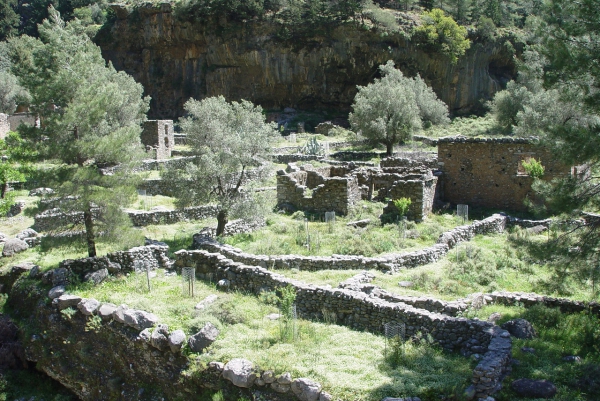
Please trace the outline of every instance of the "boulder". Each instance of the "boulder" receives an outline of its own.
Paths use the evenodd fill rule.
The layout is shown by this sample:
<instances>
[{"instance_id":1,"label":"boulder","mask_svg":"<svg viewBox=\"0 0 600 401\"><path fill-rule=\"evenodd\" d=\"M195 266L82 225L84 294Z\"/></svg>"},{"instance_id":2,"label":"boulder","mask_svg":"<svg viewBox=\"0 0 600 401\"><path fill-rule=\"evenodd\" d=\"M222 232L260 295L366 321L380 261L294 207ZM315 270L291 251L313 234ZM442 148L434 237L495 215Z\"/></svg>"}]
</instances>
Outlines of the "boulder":
<instances>
[{"instance_id":1,"label":"boulder","mask_svg":"<svg viewBox=\"0 0 600 401\"><path fill-rule=\"evenodd\" d=\"M144 329L139 333L137 338L135 339L138 341L144 342L147 343L151 341L151 337L152 335L150 331L150 329Z\"/></svg>"},{"instance_id":2,"label":"boulder","mask_svg":"<svg viewBox=\"0 0 600 401\"><path fill-rule=\"evenodd\" d=\"M56 298L56 304L59 310L63 310L69 307L73 307L78 305L81 302L82 298L78 296L67 294L63 294Z\"/></svg>"},{"instance_id":3,"label":"boulder","mask_svg":"<svg viewBox=\"0 0 600 401\"><path fill-rule=\"evenodd\" d=\"M292 381L292 378L291 373L287 372L282 374L277 378L277 382L280 384L282 384L291 385Z\"/></svg>"},{"instance_id":4,"label":"boulder","mask_svg":"<svg viewBox=\"0 0 600 401\"><path fill-rule=\"evenodd\" d=\"M82 299L77 305L77 307L84 315L89 316L93 314L100 306L100 302L95 299Z\"/></svg>"},{"instance_id":5,"label":"boulder","mask_svg":"<svg viewBox=\"0 0 600 401\"><path fill-rule=\"evenodd\" d=\"M39 196L52 195L54 194L54 190L50 188L46 188L40 187L42 188L37 188L33 189L29 192L29 196Z\"/></svg>"},{"instance_id":6,"label":"boulder","mask_svg":"<svg viewBox=\"0 0 600 401\"><path fill-rule=\"evenodd\" d=\"M320 395L318 400L321 401L333 401L333 396L330 394L324 391L321 391Z\"/></svg>"},{"instance_id":7,"label":"boulder","mask_svg":"<svg viewBox=\"0 0 600 401\"><path fill-rule=\"evenodd\" d=\"M27 228L20 233L16 235L16 238L23 240L27 239L28 238L34 238L38 236L38 233L34 230L31 228Z\"/></svg>"},{"instance_id":8,"label":"boulder","mask_svg":"<svg viewBox=\"0 0 600 401\"><path fill-rule=\"evenodd\" d=\"M5 234L0 232L0 243L2 243L6 242L6 239L7 241L9 237Z\"/></svg>"},{"instance_id":9,"label":"boulder","mask_svg":"<svg viewBox=\"0 0 600 401\"><path fill-rule=\"evenodd\" d=\"M556 394L557 390L556 386L552 382L545 380L521 379L517 379L511 383L511 387L515 393L521 397L538 398L552 398Z\"/></svg>"},{"instance_id":10,"label":"boulder","mask_svg":"<svg viewBox=\"0 0 600 401\"><path fill-rule=\"evenodd\" d=\"M297 397L301 401L316 401L319 399L319 395L321 391L322 386L318 383L306 378L299 378L294 380L291 384L291 390Z\"/></svg>"},{"instance_id":11,"label":"boulder","mask_svg":"<svg viewBox=\"0 0 600 401\"><path fill-rule=\"evenodd\" d=\"M16 216L22 212L25 207L25 202L19 201L11 205L11 206L6 215L8 218Z\"/></svg>"},{"instance_id":12,"label":"boulder","mask_svg":"<svg viewBox=\"0 0 600 401\"><path fill-rule=\"evenodd\" d=\"M49 292L47 296L51 299L59 298L65 294L66 290L65 286L61 285L53 287ZM72 306L77 305L77 304L81 299L82 298L78 297L78 301Z\"/></svg>"},{"instance_id":13,"label":"boulder","mask_svg":"<svg viewBox=\"0 0 600 401\"><path fill-rule=\"evenodd\" d=\"M231 382L237 387L250 388L253 384L257 377L256 373L254 371L254 367L252 362L241 358L234 358L225 365L223 369L223 377Z\"/></svg>"},{"instance_id":14,"label":"boulder","mask_svg":"<svg viewBox=\"0 0 600 401\"><path fill-rule=\"evenodd\" d=\"M370 224L371 220L369 219L362 219L364 220L355 221L347 223L346 226L350 227L361 228L367 227Z\"/></svg>"},{"instance_id":15,"label":"boulder","mask_svg":"<svg viewBox=\"0 0 600 401\"><path fill-rule=\"evenodd\" d=\"M104 281L109 275L108 269L104 268L93 272L87 273L84 278L85 283L86 282L91 282L95 285L97 285Z\"/></svg>"},{"instance_id":16,"label":"boulder","mask_svg":"<svg viewBox=\"0 0 600 401\"><path fill-rule=\"evenodd\" d=\"M262 377L262 379L265 383L270 384L276 381L276 378L273 371L268 370L268 371L263 372Z\"/></svg>"},{"instance_id":17,"label":"boulder","mask_svg":"<svg viewBox=\"0 0 600 401\"><path fill-rule=\"evenodd\" d=\"M524 319L519 318L517 319L511 320L501 325L501 328L508 331L511 335L519 339L531 339L537 336L536 332L531 323Z\"/></svg>"},{"instance_id":18,"label":"boulder","mask_svg":"<svg viewBox=\"0 0 600 401\"><path fill-rule=\"evenodd\" d=\"M121 305L120 305L113 311L112 315L114 320L120 323L121 323L125 324L125 320L124 313L129 309L127 305L123 304Z\"/></svg>"},{"instance_id":19,"label":"boulder","mask_svg":"<svg viewBox=\"0 0 600 401\"><path fill-rule=\"evenodd\" d=\"M17 238L13 238L7 240L4 244L2 255L5 257L10 257L18 253L20 253L28 249L29 245L24 241Z\"/></svg>"},{"instance_id":20,"label":"boulder","mask_svg":"<svg viewBox=\"0 0 600 401\"><path fill-rule=\"evenodd\" d=\"M159 324L152 333L150 342L152 346L162 351L167 349L169 346L169 335L168 326L164 324Z\"/></svg>"},{"instance_id":21,"label":"boulder","mask_svg":"<svg viewBox=\"0 0 600 401\"><path fill-rule=\"evenodd\" d=\"M188 342L190 349L194 352L202 352L206 348L210 346L216 339L220 331L211 323L207 322L203 328L197 333L189 337Z\"/></svg>"},{"instance_id":22,"label":"boulder","mask_svg":"<svg viewBox=\"0 0 600 401\"><path fill-rule=\"evenodd\" d=\"M229 288L231 284L229 280L227 279L222 279L218 281L217 286L219 288L225 290Z\"/></svg>"},{"instance_id":23,"label":"boulder","mask_svg":"<svg viewBox=\"0 0 600 401\"><path fill-rule=\"evenodd\" d=\"M155 326L158 322L158 317L151 313L139 310L132 309L128 309L123 311L124 322L125 324L138 330L142 330L146 328L150 328Z\"/></svg>"},{"instance_id":24,"label":"boulder","mask_svg":"<svg viewBox=\"0 0 600 401\"><path fill-rule=\"evenodd\" d=\"M291 388L290 384L283 384L276 382L275 382L270 385L270 386L272 390L278 393L286 393L291 390L289 389Z\"/></svg>"},{"instance_id":25,"label":"boulder","mask_svg":"<svg viewBox=\"0 0 600 401\"><path fill-rule=\"evenodd\" d=\"M117 308L115 304L109 303L103 303L98 309L97 313L103 320L107 321L113 318L113 314Z\"/></svg>"},{"instance_id":26,"label":"boulder","mask_svg":"<svg viewBox=\"0 0 600 401\"><path fill-rule=\"evenodd\" d=\"M209 305L215 302L218 298L218 296L214 294L213 294L211 295L210 295L203 300L196 304L195 309L198 310L202 310L206 308Z\"/></svg>"},{"instance_id":27,"label":"boulder","mask_svg":"<svg viewBox=\"0 0 600 401\"><path fill-rule=\"evenodd\" d=\"M181 330L175 330L169 335L168 340L168 344L170 348L170 350L174 353L179 353L184 344L186 339L185 333Z\"/></svg>"}]
</instances>

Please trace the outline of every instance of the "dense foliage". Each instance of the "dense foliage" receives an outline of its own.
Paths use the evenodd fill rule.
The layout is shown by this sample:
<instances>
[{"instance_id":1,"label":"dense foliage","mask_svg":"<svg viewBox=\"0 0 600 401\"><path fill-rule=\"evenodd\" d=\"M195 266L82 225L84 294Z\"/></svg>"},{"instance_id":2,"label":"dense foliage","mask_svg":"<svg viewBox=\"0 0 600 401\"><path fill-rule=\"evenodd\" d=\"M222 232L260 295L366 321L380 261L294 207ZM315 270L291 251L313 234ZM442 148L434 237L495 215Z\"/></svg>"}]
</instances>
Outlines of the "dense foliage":
<instances>
[{"instance_id":1,"label":"dense foliage","mask_svg":"<svg viewBox=\"0 0 600 401\"><path fill-rule=\"evenodd\" d=\"M68 212L83 212L89 256L94 256L96 251L95 243L99 229L105 237L125 234L123 227L130 221L120 209L128 204L135 192L135 176L131 175L131 170L139 161L143 153L140 141L140 124L146 117L149 99L142 99L142 87L124 72L118 72L102 58L99 48L92 43L77 20L68 24L63 23L58 12L50 8L51 18L39 26L41 40L25 36L11 41L12 55L15 63L13 69L22 84L31 94L31 110L42 118L44 123L40 128L20 129L23 135L43 157L61 162L60 173L54 176L59 194L69 198L60 206ZM100 167L117 165L120 167L110 174L104 174Z\"/></svg>"},{"instance_id":2,"label":"dense foliage","mask_svg":"<svg viewBox=\"0 0 600 401\"><path fill-rule=\"evenodd\" d=\"M394 68L394 63L390 60L387 64L379 67L383 77L364 87L358 85L358 91L353 104L353 112L348 116L353 129L374 142L386 145L388 155L392 154L394 144L401 143L409 139L412 133L426 124L443 124L449 122L447 107L424 82L419 76L412 78L405 77L400 70Z\"/></svg>"},{"instance_id":3,"label":"dense foliage","mask_svg":"<svg viewBox=\"0 0 600 401\"><path fill-rule=\"evenodd\" d=\"M202 99L201 101L190 99L184 106L188 116L180 120L180 127L185 131L195 159L183 168L172 168L162 172L163 178L173 183L179 207L215 202L219 206L217 235L221 235L230 216L237 217L258 218L262 215L261 204L257 198L257 194L245 185L250 173L254 179L264 178L266 158L270 151L272 143L279 135L275 123L266 123L261 107L246 101L228 103L223 96Z\"/></svg>"}]
</instances>

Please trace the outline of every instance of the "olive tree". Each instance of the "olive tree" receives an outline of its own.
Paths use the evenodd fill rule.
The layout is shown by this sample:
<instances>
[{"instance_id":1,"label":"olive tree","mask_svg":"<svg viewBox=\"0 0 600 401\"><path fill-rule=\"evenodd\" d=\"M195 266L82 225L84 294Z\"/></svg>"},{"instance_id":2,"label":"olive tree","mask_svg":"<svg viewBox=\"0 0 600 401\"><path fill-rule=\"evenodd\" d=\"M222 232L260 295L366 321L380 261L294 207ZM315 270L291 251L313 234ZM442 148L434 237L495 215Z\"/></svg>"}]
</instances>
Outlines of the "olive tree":
<instances>
[{"instance_id":1,"label":"olive tree","mask_svg":"<svg viewBox=\"0 0 600 401\"><path fill-rule=\"evenodd\" d=\"M419 75L413 78L405 77L400 70L395 69L393 61L388 61L387 64L379 67L383 77L366 86L358 86L358 91L352 106L354 111L348 116L353 129L369 139L386 146L388 156L392 156L394 144L406 141L413 133L425 124L444 124L449 122L447 107L425 83Z\"/></svg>"},{"instance_id":2,"label":"olive tree","mask_svg":"<svg viewBox=\"0 0 600 401\"><path fill-rule=\"evenodd\" d=\"M261 107L244 100L228 103L223 96L206 98L200 101L191 99L183 105L188 116L181 119L179 123L181 128L187 135L187 141L195 158L182 168L171 168L162 172L163 178L172 182L177 199L177 206L182 207L207 203L218 204L217 227L217 236L222 235L229 217L258 217L264 209L255 192L245 186L250 177L256 182L265 177L268 170L266 162L274 139L279 135L275 123L266 123Z\"/></svg>"}]
</instances>

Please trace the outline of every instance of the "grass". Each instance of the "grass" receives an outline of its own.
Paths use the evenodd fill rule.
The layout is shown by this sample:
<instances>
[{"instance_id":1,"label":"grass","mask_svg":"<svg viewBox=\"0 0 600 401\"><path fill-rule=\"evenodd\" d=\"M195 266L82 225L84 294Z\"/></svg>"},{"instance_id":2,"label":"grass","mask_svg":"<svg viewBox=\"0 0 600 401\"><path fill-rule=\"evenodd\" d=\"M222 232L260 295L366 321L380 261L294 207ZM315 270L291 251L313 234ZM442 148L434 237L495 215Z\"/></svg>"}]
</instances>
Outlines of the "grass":
<instances>
[{"instance_id":1,"label":"grass","mask_svg":"<svg viewBox=\"0 0 600 401\"><path fill-rule=\"evenodd\" d=\"M504 390L494 397L500 401L516 401L525 400L517 396L510 388L510 382L519 378L544 379L551 381L558 387L558 393L552 400L568 401L579 400L595 400L600 392L600 321L598 317L584 313L574 314L562 314L558 309L536 306L526 309L522 307L508 307L497 305L489 305L471 314L484 320L493 313L500 313L501 317L497 324L501 325L506 321L517 318L524 318L531 322L538 333L538 337L528 340L513 339L513 357L520 362L513 366L513 372L504 385ZM562 357L574 355L581 357L580 363L564 361ZM521 351L522 346L536 349L534 354Z\"/></svg>"},{"instance_id":2,"label":"grass","mask_svg":"<svg viewBox=\"0 0 600 401\"><path fill-rule=\"evenodd\" d=\"M443 354L440 350L429 344L405 344L402 365L395 367L385 358L385 339L381 336L352 330L335 324L297 320L297 341L281 341L279 322L266 319L267 314L280 312L270 296L256 297L235 292L229 293L220 292L211 284L196 281L194 298L183 298L181 277L165 276L162 270L151 281L152 290L148 293L145 274L132 274L119 278L112 278L96 287L82 285L71 290L75 294L117 304L125 303L130 307L147 310L158 315L162 324L168 324L171 330L182 329L189 335L196 333L207 321L212 323L221 331L217 341L194 362L201 366L213 360L224 361L237 357L247 358L264 369L273 369L276 373L291 372L293 377L309 377L318 381L337 398L348 400L378 400L386 396L420 396L425 399L458 393L468 385L472 368L469 361L456 355ZM196 311L193 306L210 294L218 295L217 301L203 311Z\"/></svg>"},{"instance_id":3,"label":"grass","mask_svg":"<svg viewBox=\"0 0 600 401\"><path fill-rule=\"evenodd\" d=\"M290 216L279 214L272 214L267 219L267 226L250 234L240 234L225 238L224 242L250 253L276 255L289 254L327 256L334 254L376 256L392 253L406 252L433 245L441 233L460 224L460 220L449 214L433 214L420 224L408 223L407 230L403 231L395 224L381 225L378 217L383 207L380 203L361 202L347 217L337 217L333 225L319 221L320 217L308 214L297 212ZM370 218L371 222L364 228L356 228L345 226L349 222Z\"/></svg>"},{"instance_id":4,"label":"grass","mask_svg":"<svg viewBox=\"0 0 600 401\"><path fill-rule=\"evenodd\" d=\"M483 117L479 117L475 116L471 117L458 117L453 119L450 125L444 126L433 126L420 132L419 135L423 135L428 137L435 138L450 136L482 137L491 136L498 136L502 134L497 128L493 117L491 114L487 114Z\"/></svg>"},{"instance_id":5,"label":"grass","mask_svg":"<svg viewBox=\"0 0 600 401\"><path fill-rule=\"evenodd\" d=\"M544 261L533 258L524 247L515 245L514 239L525 231L516 229L509 232L476 237L468 243L463 243L436 262L410 269L405 269L391 275L378 271L371 271L375 276L373 284L393 293L409 296L427 296L447 300L455 300L476 292L508 291L513 292L530 292L585 301L598 300L598 295L594 293L591 285L584 285L572 278L568 278L558 285L553 270ZM283 274L312 284L337 286L341 282L359 272L354 270L324 270L315 272L292 270L277 271ZM530 241L546 242L546 234L529 236ZM398 286L399 281L409 281L414 284L410 287L406 288Z\"/></svg>"}]
</instances>

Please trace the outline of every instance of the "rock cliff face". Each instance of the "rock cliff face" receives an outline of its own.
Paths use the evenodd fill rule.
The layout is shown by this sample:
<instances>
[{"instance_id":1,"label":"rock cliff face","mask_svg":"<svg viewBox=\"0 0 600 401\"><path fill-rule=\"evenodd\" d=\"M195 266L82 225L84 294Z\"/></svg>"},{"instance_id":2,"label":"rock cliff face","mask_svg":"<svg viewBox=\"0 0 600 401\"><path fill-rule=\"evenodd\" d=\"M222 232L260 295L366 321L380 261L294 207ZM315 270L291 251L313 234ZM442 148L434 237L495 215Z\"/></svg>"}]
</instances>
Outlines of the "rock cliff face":
<instances>
[{"instance_id":1,"label":"rock cliff face","mask_svg":"<svg viewBox=\"0 0 600 401\"><path fill-rule=\"evenodd\" d=\"M383 37L378 33L348 25L335 28L325 37L313 37L301 42L285 42L277 39L274 25L267 22L232 23L222 20L204 24L200 23L183 22L176 17L168 3L139 8L131 12L120 6L113 6L117 17L113 24L104 28L96 38L105 56L117 69L126 71L145 87L146 93L152 97L151 114L152 118L175 118L183 113L183 105L190 97L199 98L223 94L228 100L248 99L267 108L292 107L311 110L325 108L348 111L356 92L356 85L367 85L377 74L377 67L391 58L406 75L421 74L455 115L471 111L500 88L501 83L515 72L512 57L503 45L474 43L467 53L454 66L442 55L425 51L399 35Z\"/></svg>"}]
</instances>

